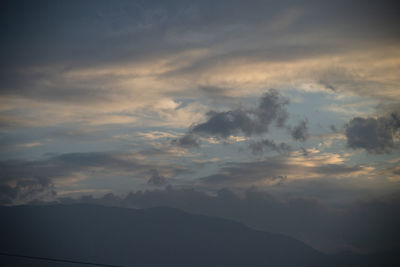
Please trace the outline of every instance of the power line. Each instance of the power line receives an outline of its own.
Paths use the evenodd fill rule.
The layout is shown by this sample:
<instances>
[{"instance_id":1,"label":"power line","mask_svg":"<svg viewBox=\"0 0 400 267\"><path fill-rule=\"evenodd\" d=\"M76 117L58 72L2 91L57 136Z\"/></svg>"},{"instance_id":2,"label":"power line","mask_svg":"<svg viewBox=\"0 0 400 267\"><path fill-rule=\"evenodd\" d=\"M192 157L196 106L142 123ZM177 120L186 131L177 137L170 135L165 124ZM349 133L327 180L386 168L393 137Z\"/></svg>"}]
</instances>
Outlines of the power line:
<instances>
[{"instance_id":1,"label":"power line","mask_svg":"<svg viewBox=\"0 0 400 267\"><path fill-rule=\"evenodd\" d=\"M89 262L77 261L62 259L48 258L46 257L30 256L18 254L15 254L0 252L0 255L15 257L32 259L41 260L51 261L56 262L61 262L77 264L88 265L96 266L115 267L123 267L120 265L111 265L107 264L95 263Z\"/></svg>"}]
</instances>

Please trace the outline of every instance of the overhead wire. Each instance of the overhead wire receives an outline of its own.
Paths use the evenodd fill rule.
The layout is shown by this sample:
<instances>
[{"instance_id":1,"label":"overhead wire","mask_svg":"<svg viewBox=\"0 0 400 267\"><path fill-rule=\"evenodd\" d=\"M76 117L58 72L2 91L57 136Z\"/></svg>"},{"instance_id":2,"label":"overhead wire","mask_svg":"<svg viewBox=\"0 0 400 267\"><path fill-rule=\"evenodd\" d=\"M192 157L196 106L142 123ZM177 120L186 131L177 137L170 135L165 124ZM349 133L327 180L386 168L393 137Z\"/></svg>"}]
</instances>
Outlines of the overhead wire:
<instances>
[{"instance_id":1,"label":"overhead wire","mask_svg":"<svg viewBox=\"0 0 400 267\"><path fill-rule=\"evenodd\" d=\"M31 256L19 254L14 254L10 253L0 252L0 255L13 257L24 258L30 259L41 260L56 262L60 262L76 264L87 265L97 266L110 267L124 267L120 265L114 265L99 263L90 262L71 260L65 259L49 258L47 257Z\"/></svg>"}]
</instances>

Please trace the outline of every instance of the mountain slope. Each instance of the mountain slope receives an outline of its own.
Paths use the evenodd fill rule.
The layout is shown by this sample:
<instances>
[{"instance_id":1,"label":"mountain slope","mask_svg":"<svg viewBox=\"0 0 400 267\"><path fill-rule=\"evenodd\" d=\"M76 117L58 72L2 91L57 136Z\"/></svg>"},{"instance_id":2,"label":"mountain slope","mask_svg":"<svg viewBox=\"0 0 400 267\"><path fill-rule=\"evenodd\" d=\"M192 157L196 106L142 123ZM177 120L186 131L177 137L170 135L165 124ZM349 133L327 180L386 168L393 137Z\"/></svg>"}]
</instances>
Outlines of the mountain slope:
<instances>
[{"instance_id":1,"label":"mountain slope","mask_svg":"<svg viewBox=\"0 0 400 267\"><path fill-rule=\"evenodd\" d=\"M328 266L331 259L299 241L280 235L257 231L238 223L223 219L190 214L169 208L156 208L137 210L89 205L56 205L52 206L0 207L0 251L19 254L129 266L278 266ZM1 255L0 259L4 266L79 266L72 264L58 264L34 260L22 260ZM335 259L335 264L344 264L339 260Z\"/></svg>"},{"instance_id":2,"label":"mountain slope","mask_svg":"<svg viewBox=\"0 0 400 267\"><path fill-rule=\"evenodd\" d=\"M271 266L306 266L312 260L319 256L318 252L300 242L287 237L255 231L240 224L226 220L203 216L188 214L171 208L156 208L141 210L136 210L85 205L66 205L64 206L28 206L0 208L1 220L1 234L0 249L4 252L76 260L106 263L128 266ZM43 266L41 262L36 262L38 266Z\"/></svg>"}]
</instances>

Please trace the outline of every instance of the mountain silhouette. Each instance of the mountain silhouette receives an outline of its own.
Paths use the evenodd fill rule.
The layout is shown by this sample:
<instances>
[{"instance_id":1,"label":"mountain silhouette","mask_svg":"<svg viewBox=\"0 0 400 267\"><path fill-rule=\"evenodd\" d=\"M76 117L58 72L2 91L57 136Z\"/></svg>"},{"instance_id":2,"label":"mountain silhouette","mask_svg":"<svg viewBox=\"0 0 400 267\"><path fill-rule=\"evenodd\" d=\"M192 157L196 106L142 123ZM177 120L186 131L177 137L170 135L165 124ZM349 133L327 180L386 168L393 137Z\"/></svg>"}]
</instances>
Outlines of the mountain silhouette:
<instances>
[{"instance_id":1,"label":"mountain silhouette","mask_svg":"<svg viewBox=\"0 0 400 267\"><path fill-rule=\"evenodd\" d=\"M224 219L186 213L176 209L162 207L136 210L131 209L81 204L69 205L0 207L0 252L23 255L127 266L267 266L271 267L294 266L373 266L374 261L367 257L352 254L331 256L323 254L299 241L286 236L253 230L245 225ZM72 263L47 262L43 260L24 259L2 255L0 260L2 266L80 266ZM392 259L385 256L387 263L379 266L388 266Z\"/></svg>"}]
</instances>

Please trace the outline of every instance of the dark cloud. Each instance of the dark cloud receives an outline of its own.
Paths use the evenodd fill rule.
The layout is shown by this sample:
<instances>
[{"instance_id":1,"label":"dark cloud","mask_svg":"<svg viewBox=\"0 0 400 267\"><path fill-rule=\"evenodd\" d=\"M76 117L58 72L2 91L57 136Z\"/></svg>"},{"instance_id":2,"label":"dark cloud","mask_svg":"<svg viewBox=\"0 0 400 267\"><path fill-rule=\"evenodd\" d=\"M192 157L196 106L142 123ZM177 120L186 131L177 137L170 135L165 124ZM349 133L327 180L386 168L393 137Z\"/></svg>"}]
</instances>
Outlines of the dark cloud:
<instances>
[{"instance_id":1,"label":"dark cloud","mask_svg":"<svg viewBox=\"0 0 400 267\"><path fill-rule=\"evenodd\" d=\"M260 125L260 132L268 131L267 130L268 125L274 122L277 127L283 127L288 117L288 113L285 107L289 104L289 100L278 93L278 91L271 89L261 97L261 100L258 108L253 111L260 124L267 124L266 126Z\"/></svg>"},{"instance_id":2,"label":"dark cloud","mask_svg":"<svg viewBox=\"0 0 400 267\"><path fill-rule=\"evenodd\" d=\"M174 145L176 145L187 148L194 147L199 147L200 145L200 143L198 139L192 134L185 134L183 137L175 139L174 139L170 142Z\"/></svg>"},{"instance_id":3,"label":"dark cloud","mask_svg":"<svg viewBox=\"0 0 400 267\"><path fill-rule=\"evenodd\" d=\"M237 134L244 133L247 135L252 135L254 126L252 119L246 111L238 109L225 112L221 112L211 111L207 113L208 120L204 123L199 124L195 125L191 131L191 133L207 136L216 136L222 138L226 138L232 135Z\"/></svg>"},{"instance_id":4,"label":"dark cloud","mask_svg":"<svg viewBox=\"0 0 400 267\"><path fill-rule=\"evenodd\" d=\"M166 178L160 175L156 169L153 169L151 172L151 176L149 180L148 179L148 184L152 185L159 186L166 184L167 180Z\"/></svg>"},{"instance_id":5,"label":"dark cloud","mask_svg":"<svg viewBox=\"0 0 400 267\"><path fill-rule=\"evenodd\" d=\"M188 133L180 138L172 140L171 144L186 147L199 147L199 141L198 136L205 137L214 137L220 139L226 139L233 135L243 135L248 136L261 135L267 133L271 125L278 127L284 127L286 121L289 116L286 107L289 103L288 99L282 96L275 89L270 89L268 92L264 93L260 99L257 107L249 109L239 108L221 112L210 111L206 114L208 118L206 122L197 124L191 127ZM280 150L284 150L288 148L286 144L282 143L278 145L272 145L272 140L268 147L276 151ZM268 146L266 142L261 141L258 145L257 143L252 144L252 150L262 152L262 147Z\"/></svg>"},{"instance_id":6,"label":"dark cloud","mask_svg":"<svg viewBox=\"0 0 400 267\"><path fill-rule=\"evenodd\" d=\"M274 123L278 127L283 127L288 117L288 113L286 110L286 106L289 102L287 98L282 97L277 91L271 89L261 97L259 105L253 109L237 109L221 112L211 111L207 113L208 119L206 122L194 125L190 131L190 133L205 136L211 136L224 139L232 135L243 134L247 136L258 135L268 132L270 125Z\"/></svg>"},{"instance_id":7,"label":"dark cloud","mask_svg":"<svg viewBox=\"0 0 400 267\"><path fill-rule=\"evenodd\" d=\"M225 140L233 135L258 136L268 133L271 126L279 128L285 127L289 114L285 107L290 103L288 99L280 95L278 91L271 89L263 94L259 101L259 105L254 108L240 108L219 112L210 110L207 114L208 120L205 122L193 125L188 133L181 138L172 140L172 144L178 145L184 147L199 147L199 142L196 136L207 137L213 137ZM290 150L290 145L282 142L278 144L274 141L269 139L265 139L258 141L252 142L248 145L254 154L262 154L265 149L272 150L280 153ZM292 128L287 126L293 139L304 142L308 137L308 120L305 119L296 126Z\"/></svg>"},{"instance_id":8,"label":"dark cloud","mask_svg":"<svg viewBox=\"0 0 400 267\"><path fill-rule=\"evenodd\" d=\"M263 140L249 143L249 146L253 153L254 154L261 154L265 151L263 150L271 150L275 151L279 153L286 152L291 150L291 148L288 144L283 142L278 144L276 143L272 140L267 139L263 139Z\"/></svg>"},{"instance_id":9,"label":"dark cloud","mask_svg":"<svg viewBox=\"0 0 400 267\"><path fill-rule=\"evenodd\" d=\"M253 189L246 190L243 195L239 195L228 189L221 189L214 196L194 189L175 189L169 186L165 190L141 191L129 194L125 197L120 197L110 194L98 199L90 197L84 197L79 200L67 199L59 199L64 203L83 202L137 208L144 208L160 206L167 206L182 209L188 212L220 217L231 219L244 223L254 228L266 231L285 234L294 237L319 249L330 251L350 250L363 251L389 249L398 246L397 238L399 231L400 218L398 211L400 203L399 199L376 200L363 202L355 202L337 207L331 204L325 204L313 198L307 197L289 197L283 200L274 197L269 193L257 191ZM323 185L311 181L309 185L323 192L332 192L339 193L338 189L329 184L325 190Z\"/></svg>"},{"instance_id":10,"label":"dark cloud","mask_svg":"<svg viewBox=\"0 0 400 267\"><path fill-rule=\"evenodd\" d=\"M291 135L294 140L303 142L307 140L309 134L308 133L308 125L307 127L308 121L306 120L304 120L300 122L299 125L295 126L291 131Z\"/></svg>"},{"instance_id":11,"label":"dark cloud","mask_svg":"<svg viewBox=\"0 0 400 267\"><path fill-rule=\"evenodd\" d=\"M389 153L398 146L395 143L395 136L399 136L400 122L399 113L391 113L390 115L376 118L365 118L357 117L352 119L345 127L346 128L345 132L347 139L347 144L350 148L357 149L364 149L370 153L375 153L380 154L385 153Z\"/></svg>"}]
</instances>

